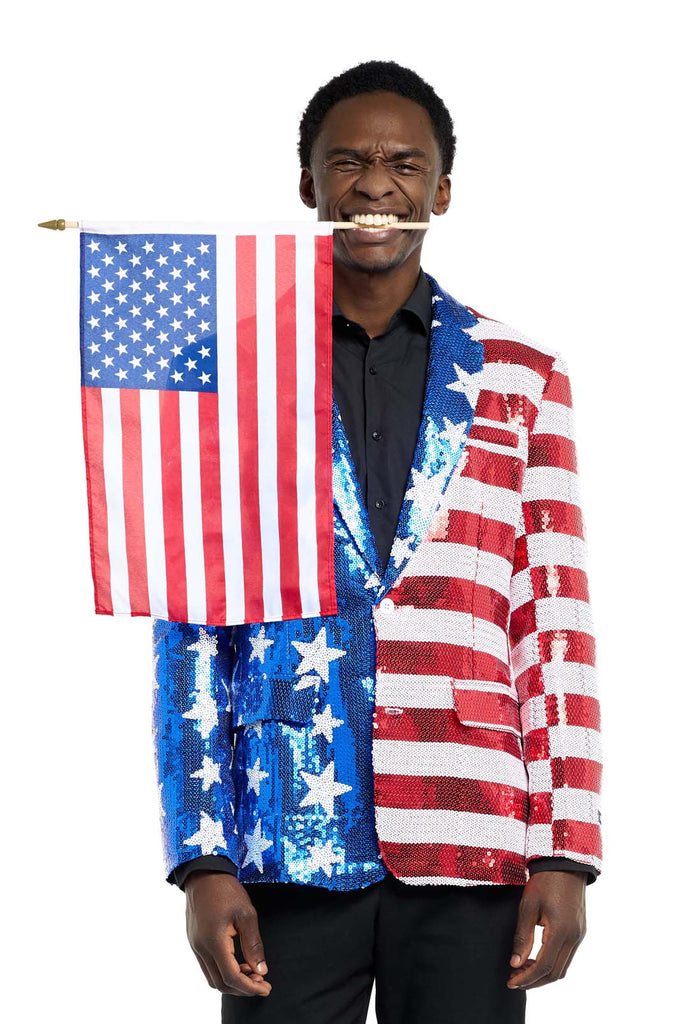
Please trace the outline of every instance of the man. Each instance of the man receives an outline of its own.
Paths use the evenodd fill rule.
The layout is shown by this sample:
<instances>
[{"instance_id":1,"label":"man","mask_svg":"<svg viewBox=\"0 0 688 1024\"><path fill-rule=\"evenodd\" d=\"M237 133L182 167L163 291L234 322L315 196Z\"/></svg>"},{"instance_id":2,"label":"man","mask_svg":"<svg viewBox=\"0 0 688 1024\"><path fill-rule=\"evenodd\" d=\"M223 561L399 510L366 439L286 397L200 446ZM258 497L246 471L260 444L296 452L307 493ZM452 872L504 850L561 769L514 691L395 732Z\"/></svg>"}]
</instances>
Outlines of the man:
<instances>
[{"instance_id":1,"label":"man","mask_svg":"<svg viewBox=\"0 0 688 1024\"><path fill-rule=\"evenodd\" d=\"M340 74L314 95L300 125L301 199L325 221L378 216L378 225L334 232L333 373L333 478L338 615L222 628L155 621L156 679L154 714L168 880L186 889L188 938L208 983L222 993L222 1021L363 1022L374 980L378 1022L524 1021L526 990L563 977L585 932L585 888L601 870L599 714L567 372L562 356L455 300L419 263L425 232L382 225L379 220L427 221L448 211L455 142L450 115L427 82L393 62L372 61ZM536 923L545 926L538 959L530 959Z\"/></svg>"}]
</instances>

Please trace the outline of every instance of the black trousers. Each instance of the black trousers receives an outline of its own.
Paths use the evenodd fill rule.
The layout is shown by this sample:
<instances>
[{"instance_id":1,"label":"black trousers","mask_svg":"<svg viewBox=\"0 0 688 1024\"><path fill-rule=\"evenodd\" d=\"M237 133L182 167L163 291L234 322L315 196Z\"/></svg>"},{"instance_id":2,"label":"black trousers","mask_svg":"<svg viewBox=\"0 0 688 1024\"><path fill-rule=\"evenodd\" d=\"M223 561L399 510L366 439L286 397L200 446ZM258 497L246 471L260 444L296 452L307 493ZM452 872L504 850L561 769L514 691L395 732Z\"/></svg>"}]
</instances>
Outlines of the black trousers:
<instances>
[{"instance_id":1,"label":"black trousers","mask_svg":"<svg viewBox=\"0 0 688 1024\"><path fill-rule=\"evenodd\" d=\"M365 1024L374 981L377 1024L524 1024L526 992L509 989L506 985L522 886L513 884L468 886L442 885L408 885L389 873L381 880L362 889L340 891L293 883L246 883L247 889L257 911L273 991L266 997L242 997L222 993L221 1024ZM238 936L235 940L240 961L244 959Z\"/></svg>"}]
</instances>

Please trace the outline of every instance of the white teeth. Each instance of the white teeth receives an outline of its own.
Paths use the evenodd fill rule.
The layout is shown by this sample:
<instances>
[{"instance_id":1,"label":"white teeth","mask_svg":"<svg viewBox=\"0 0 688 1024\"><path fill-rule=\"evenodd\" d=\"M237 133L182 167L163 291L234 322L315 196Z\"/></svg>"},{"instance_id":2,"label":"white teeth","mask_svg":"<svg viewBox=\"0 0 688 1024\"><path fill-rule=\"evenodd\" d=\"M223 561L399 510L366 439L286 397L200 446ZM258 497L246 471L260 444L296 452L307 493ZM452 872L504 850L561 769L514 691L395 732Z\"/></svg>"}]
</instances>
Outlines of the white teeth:
<instances>
[{"instance_id":1,"label":"white teeth","mask_svg":"<svg viewBox=\"0 0 688 1024\"><path fill-rule=\"evenodd\" d=\"M367 226L380 226L393 224L398 222L399 216L392 214L372 214L355 214L351 219L356 223Z\"/></svg>"}]
</instances>

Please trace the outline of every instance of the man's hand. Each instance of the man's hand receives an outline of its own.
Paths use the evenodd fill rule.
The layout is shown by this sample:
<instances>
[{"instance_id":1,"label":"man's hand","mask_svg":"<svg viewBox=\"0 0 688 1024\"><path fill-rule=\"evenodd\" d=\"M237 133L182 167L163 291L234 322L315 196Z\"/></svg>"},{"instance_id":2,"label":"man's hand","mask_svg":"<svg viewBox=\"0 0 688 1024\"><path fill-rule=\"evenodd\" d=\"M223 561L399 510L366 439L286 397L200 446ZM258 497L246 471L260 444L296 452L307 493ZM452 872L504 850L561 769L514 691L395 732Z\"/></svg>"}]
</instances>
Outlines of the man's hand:
<instances>
[{"instance_id":1,"label":"man's hand","mask_svg":"<svg viewBox=\"0 0 688 1024\"><path fill-rule=\"evenodd\" d=\"M525 887L520 904L511 960L513 970L507 982L509 988L530 989L564 978L576 950L584 938L586 930L585 905L586 872L554 871L533 872ZM534 942L535 925L544 925L541 947L535 960L527 959Z\"/></svg>"},{"instance_id":2,"label":"man's hand","mask_svg":"<svg viewBox=\"0 0 688 1024\"><path fill-rule=\"evenodd\" d=\"M227 873L207 871L194 871L185 882L187 936L209 985L222 993L243 996L269 996L272 986L263 976L268 970L258 925L257 914L245 888L234 876ZM240 964L235 956L234 937L239 934L242 951L249 961Z\"/></svg>"}]
</instances>

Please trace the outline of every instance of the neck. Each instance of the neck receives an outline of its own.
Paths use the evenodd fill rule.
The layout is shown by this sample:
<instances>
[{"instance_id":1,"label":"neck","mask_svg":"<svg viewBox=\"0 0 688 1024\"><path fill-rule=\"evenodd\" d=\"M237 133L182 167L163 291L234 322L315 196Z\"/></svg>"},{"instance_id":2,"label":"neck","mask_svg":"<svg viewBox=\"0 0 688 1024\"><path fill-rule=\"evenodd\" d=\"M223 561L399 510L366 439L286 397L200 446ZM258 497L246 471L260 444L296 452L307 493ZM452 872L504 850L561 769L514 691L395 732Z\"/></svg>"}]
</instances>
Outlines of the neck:
<instances>
[{"instance_id":1,"label":"neck","mask_svg":"<svg viewBox=\"0 0 688 1024\"><path fill-rule=\"evenodd\" d=\"M401 265L385 272L363 271L335 262L333 269L333 288L334 298L343 314L361 325L372 338L386 330L393 315L412 293L416 285L420 269L420 254L415 258L411 257Z\"/></svg>"}]
</instances>

